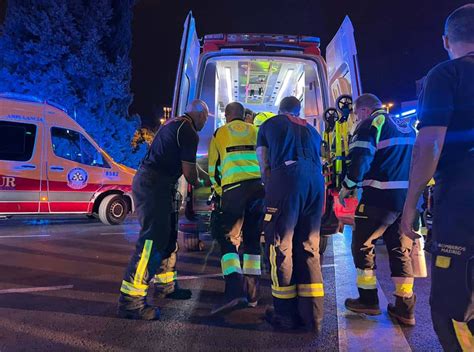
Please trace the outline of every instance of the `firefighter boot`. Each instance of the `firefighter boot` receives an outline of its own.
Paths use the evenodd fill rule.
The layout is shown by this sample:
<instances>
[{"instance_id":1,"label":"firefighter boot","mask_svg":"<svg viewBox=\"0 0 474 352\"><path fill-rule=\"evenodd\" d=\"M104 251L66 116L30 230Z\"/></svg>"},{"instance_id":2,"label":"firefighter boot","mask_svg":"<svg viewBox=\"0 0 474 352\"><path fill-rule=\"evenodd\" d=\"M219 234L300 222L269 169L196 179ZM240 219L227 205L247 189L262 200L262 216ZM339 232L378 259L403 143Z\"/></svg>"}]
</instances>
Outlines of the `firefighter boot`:
<instances>
[{"instance_id":1,"label":"firefighter boot","mask_svg":"<svg viewBox=\"0 0 474 352\"><path fill-rule=\"evenodd\" d=\"M257 306L259 297L260 297L260 291L259 276L253 275L244 275L244 292L246 293L249 307L254 308Z\"/></svg>"},{"instance_id":2,"label":"firefighter boot","mask_svg":"<svg viewBox=\"0 0 474 352\"><path fill-rule=\"evenodd\" d=\"M178 300L187 300L191 298L192 294L191 290L179 287L178 282L174 280L174 282L166 284L155 284L155 288L154 295L157 298L164 298Z\"/></svg>"},{"instance_id":3,"label":"firefighter boot","mask_svg":"<svg viewBox=\"0 0 474 352\"><path fill-rule=\"evenodd\" d=\"M394 318L400 323L404 325L410 326L414 326L416 322L415 323L414 308L415 310L416 297L414 292L411 297L405 297L395 296L396 298L395 305L389 303L387 308L389 315Z\"/></svg>"},{"instance_id":4,"label":"firefighter boot","mask_svg":"<svg viewBox=\"0 0 474 352\"><path fill-rule=\"evenodd\" d=\"M275 312L274 308L268 308L265 312L264 320L272 326L276 330L296 330L302 328L303 326L302 322L299 320L297 316L284 316Z\"/></svg>"},{"instance_id":5,"label":"firefighter boot","mask_svg":"<svg viewBox=\"0 0 474 352\"><path fill-rule=\"evenodd\" d=\"M360 297L356 299L350 298L346 299L345 306L347 309L356 313L361 313L369 315L380 315L381 311L379 306L378 293L377 289L366 289L358 288L359 293Z\"/></svg>"},{"instance_id":6,"label":"firefighter boot","mask_svg":"<svg viewBox=\"0 0 474 352\"><path fill-rule=\"evenodd\" d=\"M243 278L241 273L233 273L225 276L225 295L224 293L225 300L223 304L217 306L211 311L211 315L219 315L227 313L231 311L247 307L248 306L248 302L243 289Z\"/></svg>"},{"instance_id":7,"label":"firefighter boot","mask_svg":"<svg viewBox=\"0 0 474 352\"><path fill-rule=\"evenodd\" d=\"M118 316L122 318L128 319L139 320L158 320L160 317L160 310L156 307L151 306L146 303L146 297L132 297L121 293L119 300L118 307Z\"/></svg>"}]
</instances>

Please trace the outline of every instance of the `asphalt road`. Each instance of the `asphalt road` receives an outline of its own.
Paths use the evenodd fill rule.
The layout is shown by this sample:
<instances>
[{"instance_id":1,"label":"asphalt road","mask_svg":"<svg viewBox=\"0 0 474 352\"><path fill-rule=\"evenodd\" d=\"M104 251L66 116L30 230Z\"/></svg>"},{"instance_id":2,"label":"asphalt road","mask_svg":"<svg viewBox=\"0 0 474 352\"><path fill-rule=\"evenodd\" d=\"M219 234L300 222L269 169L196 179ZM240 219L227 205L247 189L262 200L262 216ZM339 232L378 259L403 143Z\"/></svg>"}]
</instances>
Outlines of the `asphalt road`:
<instances>
[{"instance_id":1,"label":"asphalt road","mask_svg":"<svg viewBox=\"0 0 474 352\"><path fill-rule=\"evenodd\" d=\"M187 301L154 300L162 309L162 320L154 322L128 321L116 317L116 305L121 279L138 233L138 226L133 217L121 226L108 226L79 216L77 217L40 219L16 218L0 221L0 351L264 351L442 351L430 323L428 301L429 279L416 280L415 289L418 299L416 311L417 325L413 328L401 328L391 321L385 313L376 319L346 312L341 305L345 293L356 288L347 246L347 238L337 234L330 242L324 257L325 315L322 335L318 338L310 334L300 333L275 332L262 319L266 306L271 303L269 278L266 274L263 281L263 298L259 306L234 312L223 318L209 317L210 310L219 301L224 285L219 273L220 269L218 248L204 235L205 249L200 252L188 252L181 250L178 262L178 275L184 279L179 284L194 291L192 299ZM386 252L383 246L378 246L378 275L382 298L393 301L390 277Z\"/></svg>"}]
</instances>

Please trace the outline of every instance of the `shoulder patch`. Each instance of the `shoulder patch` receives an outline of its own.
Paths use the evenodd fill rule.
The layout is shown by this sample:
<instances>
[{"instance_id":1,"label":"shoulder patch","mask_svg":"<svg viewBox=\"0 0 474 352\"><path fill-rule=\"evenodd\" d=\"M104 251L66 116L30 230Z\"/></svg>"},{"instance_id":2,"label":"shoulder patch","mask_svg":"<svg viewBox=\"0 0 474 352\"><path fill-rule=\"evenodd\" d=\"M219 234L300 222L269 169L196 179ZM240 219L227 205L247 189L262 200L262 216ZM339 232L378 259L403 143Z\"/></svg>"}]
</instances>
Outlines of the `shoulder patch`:
<instances>
[{"instance_id":1,"label":"shoulder patch","mask_svg":"<svg viewBox=\"0 0 474 352\"><path fill-rule=\"evenodd\" d=\"M377 143L379 142L383 126L384 126L385 122L385 115L381 114L379 115L377 115L372 121L371 126L375 127L377 129L376 142Z\"/></svg>"}]
</instances>

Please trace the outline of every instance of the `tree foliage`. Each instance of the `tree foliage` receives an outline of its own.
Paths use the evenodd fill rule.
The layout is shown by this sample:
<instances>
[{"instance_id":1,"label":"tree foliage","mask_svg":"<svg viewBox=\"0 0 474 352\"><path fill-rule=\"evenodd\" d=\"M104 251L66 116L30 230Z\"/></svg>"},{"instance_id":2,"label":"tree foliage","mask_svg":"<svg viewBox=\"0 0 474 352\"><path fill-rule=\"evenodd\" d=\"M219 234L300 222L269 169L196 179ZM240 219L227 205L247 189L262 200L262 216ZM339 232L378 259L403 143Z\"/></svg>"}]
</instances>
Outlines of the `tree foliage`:
<instances>
[{"instance_id":1,"label":"tree foliage","mask_svg":"<svg viewBox=\"0 0 474 352\"><path fill-rule=\"evenodd\" d=\"M130 91L131 65L129 56L131 41L132 0L9 0L3 31L3 35L0 39L0 92L5 91L34 95L44 99L56 102L66 107L70 113L115 160L135 167L141 155L133 154L130 144L133 135L138 126L138 118L129 118L128 109L133 97Z\"/></svg>"}]
</instances>

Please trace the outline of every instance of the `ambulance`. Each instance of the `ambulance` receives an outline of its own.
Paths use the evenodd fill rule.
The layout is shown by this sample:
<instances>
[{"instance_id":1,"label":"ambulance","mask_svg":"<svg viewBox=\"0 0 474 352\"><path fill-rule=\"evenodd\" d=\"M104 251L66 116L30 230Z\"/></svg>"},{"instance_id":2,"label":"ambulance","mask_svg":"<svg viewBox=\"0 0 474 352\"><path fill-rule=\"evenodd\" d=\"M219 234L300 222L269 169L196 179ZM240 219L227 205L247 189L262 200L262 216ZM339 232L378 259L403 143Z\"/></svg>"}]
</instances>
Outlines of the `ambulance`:
<instances>
[{"instance_id":1,"label":"ambulance","mask_svg":"<svg viewBox=\"0 0 474 352\"><path fill-rule=\"evenodd\" d=\"M208 104L210 112L208 122L201 132L198 150L198 163L207 171L207 155L209 143L215 130L225 123L224 108L230 102L236 101L255 112L270 112L277 113L279 104L283 97L291 95L296 96L302 103L301 117L305 119L323 135L325 127L324 113L330 107L335 106L338 97L342 95L351 95L354 100L361 94L361 86L354 35L354 30L350 20L347 16L335 36L325 49L325 58L321 55L320 38L301 35L262 34L239 33L235 34L209 34L199 41L193 16L190 12L185 21L172 108L173 117L182 115L188 102L197 98L204 100ZM337 226L337 219L334 226L333 197L328 193L322 233L334 233ZM196 211L202 210L206 196L199 197L195 195L192 200L192 205ZM327 223L333 224L325 229Z\"/></svg>"},{"instance_id":2,"label":"ambulance","mask_svg":"<svg viewBox=\"0 0 474 352\"><path fill-rule=\"evenodd\" d=\"M122 223L134 207L131 195L131 185L135 170L115 162L106 152L102 150L78 123L67 114L66 110L57 104L30 96L3 92L0 96L0 217L20 215L84 214L90 217L98 217L104 224L115 225Z\"/></svg>"}]
</instances>

